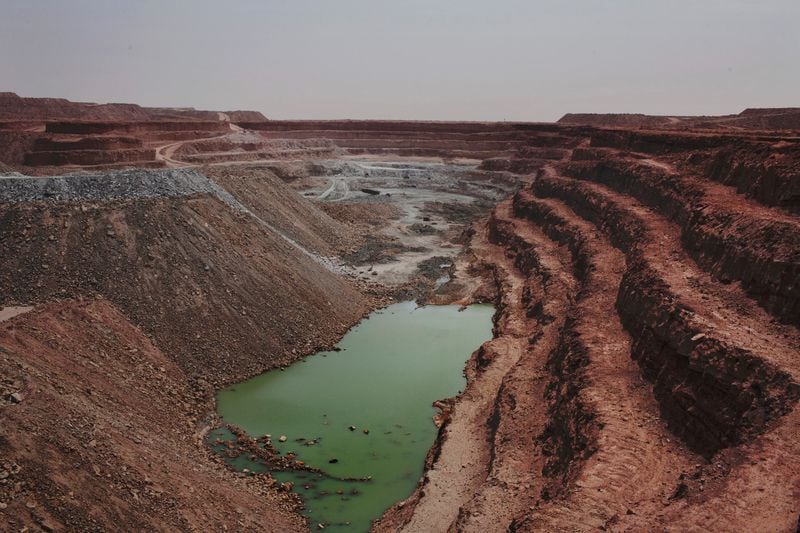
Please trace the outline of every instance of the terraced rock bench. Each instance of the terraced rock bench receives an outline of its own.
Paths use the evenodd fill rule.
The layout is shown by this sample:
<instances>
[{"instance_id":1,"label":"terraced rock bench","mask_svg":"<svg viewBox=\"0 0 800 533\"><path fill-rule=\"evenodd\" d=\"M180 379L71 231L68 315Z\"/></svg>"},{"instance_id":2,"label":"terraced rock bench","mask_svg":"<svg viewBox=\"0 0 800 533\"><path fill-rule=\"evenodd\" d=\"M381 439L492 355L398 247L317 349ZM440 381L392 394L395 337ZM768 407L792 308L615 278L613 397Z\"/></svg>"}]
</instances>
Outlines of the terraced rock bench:
<instances>
[{"instance_id":1,"label":"terraced rock bench","mask_svg":"<svg viewBox=\"0 0 800 533\"><path fill-rule=\"evenodd\" d=\"M621 193L628 194L681 226L681 235L685 248L697 262L724 282L740 281L748 293L779 319L791 324L800 325L800 220L748 201L740 197L730 188L683 177L656 166L628 161L606 160L598 161L573 162L562 166L565 174L583 180L601 183Z\"/></svg>"},{"instance_id":2,"label":"terraced rock bench","mask_svg":"<svg viewBox=\"0 0 800 533\"><path fill-rule=\"evenodd\" d=\"M55 151L35 151L25 154L23 164L30 167L43 166L58 166L75 165L88 166L121 163L150 162L156 160L156 150L147 148L136 148L132 149L94 150L85 150L81 149L71 150L64 149Z\"/></svg>"},{"instance_id":3,"label":"terraced rock bench","mask_svg":"<svg viewBox=\"0 0 800 533\"><path fill-rule=\"evenodd\" d=\"M632 355L639 363L645 376L656 385L654 392L672 429L694 449L709 456L721 448L739 443L763 431L769 423L790 410L800 396L797 378L796 346L765 322L765 318L740 317L736 309L731 313L726 301L710 292L704 292L701 299L685 277L686 273L713 289L718 288L691 264L691 259L679 257L680 243L676 239L665 246L665 234L641 217L645 210L595 185L565 178L542 176L533 183L533 192L538 196L560 199L580 216L596 225L627 255L627 266L620 285L616 306L623 324L634 339ZM757 328L762 338L752 339L738 331L738 323ZM518 196L518 210L524 212L524 196ZM707 302L711 309L697 306L699 301ZM718 320L711 312L726 312ZM537 220L541 216L533 211L530 216Z\"/></svg>"}]
</instances>

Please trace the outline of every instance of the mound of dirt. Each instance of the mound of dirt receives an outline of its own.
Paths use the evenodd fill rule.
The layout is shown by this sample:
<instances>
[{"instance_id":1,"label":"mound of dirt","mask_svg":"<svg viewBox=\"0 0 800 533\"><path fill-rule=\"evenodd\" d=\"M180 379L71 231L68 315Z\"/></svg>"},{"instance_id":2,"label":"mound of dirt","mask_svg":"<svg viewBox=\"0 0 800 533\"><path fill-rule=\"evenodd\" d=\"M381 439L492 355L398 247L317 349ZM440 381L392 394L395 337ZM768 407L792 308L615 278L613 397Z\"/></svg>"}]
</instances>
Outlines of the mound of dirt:
<instances>
[{"instance_id":1,"label":"mound of dirt","mask_svg":"<svg viewBox=\"0 0 800 533\"><path fill-rule=\"evenodd\" d=\"M227 116L230 121L235 123L244 122L259 122L268 120L261 112L245 110L237 110L235 111L227 111L222 114Z\"/></svg>"},{"instance_id":2,"label":"mound of dirt","mask_svg":"<svg viewBox=\"0 0 800 533\"><path fill-rule=\"evenodd\" d=\"M294 512L298 502L272 488L275 481L267 476L246 477L232 473L208 452L202 441L202 415L210 407L199 392L191 389L183 371L108 301L101 299L50 304L0 324L0 383L2 387L0 437L0 528L4 531L31 529L48 531L69 530L260 530L268 523L271 530L303 531L303 521Z\"/></svg>"},{"instance_id":3,"label":"mound of dirt","mask_svg":"<svg viewBox=\"0 0 800 533\"><path fill-rule=\"evenodd\" d=\"M246 167L242 168L218 166L204 168L204 173L225 189L252 212L306 247L322 255L330 255L354 246L361 240L350 227L330 217L309 200L299 195L289 187L269 169L260 167Z\"/></svg>"},{"instance_id":4,"label":"mound of dirt","mask_svg":"<svg viewBox=\"0 0 800 533\"><path fill-rule=\"evenodd\" d=\"M294 360L301 354L332 343L363 315L370 305L351 284L327 269L312 252L249 212L231 208L238 204L232 197L224 204L225 193L210 195L195 188L192 196L167 197L154 195L102 201L97 197L65 197L60 201L34 201L2 205L0 223L5 230L0 241L0 289L4 302L42 302L54 299L100 294L110 300L156 341L157 346L174 359L187 374L219 385ZM293 228L315 228L328 218L311 206L295 203L300 208ZM263 197L255 208L269 209L268 201L281 202L280 180L258 182ZM109 191L116 191L113 175L100 183ZM322 237L309 238L325 248Z\"/></svg>"}]
</instances>

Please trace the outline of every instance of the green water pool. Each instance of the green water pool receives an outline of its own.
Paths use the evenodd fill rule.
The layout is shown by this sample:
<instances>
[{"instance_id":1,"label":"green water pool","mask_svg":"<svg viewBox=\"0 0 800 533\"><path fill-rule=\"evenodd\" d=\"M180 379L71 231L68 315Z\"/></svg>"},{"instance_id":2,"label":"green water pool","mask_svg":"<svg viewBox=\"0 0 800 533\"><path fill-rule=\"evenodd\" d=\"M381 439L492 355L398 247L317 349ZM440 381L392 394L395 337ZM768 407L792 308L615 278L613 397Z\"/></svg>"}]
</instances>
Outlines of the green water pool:
<instances>
[{"instance_id":1,"label":"green water pool","mask_svg":"<svg viewBox=\"0 0 800 533\"><path fill-rule=\"evenodd\" d=\"M462 370L471 353L491 337L493 307L486 305L474 305L460 311L458 306L418 306L413 302L404 302L376 311L349 332L337 346L341 351L321 352L296 363L283 371L271 371L221 391L218 395L218 410L225 421L240 427L253 437L270 434L274 445L284 454L294 451L298 459L337 478L371 478L367 481L343 481L307 472L275 472L277 480L294 482L294 491L302 496L312 529L323 523L326 531L367 532L372 521L394 503L410 495L422 473L425 456L434 441L437 430L431 418L436 413L431 402L458 394L465 384ZM211 439L225 437L226 429L211 435ZM286 436L286 442L278 442L281 435Z\"/></svg>"}]
</instances>

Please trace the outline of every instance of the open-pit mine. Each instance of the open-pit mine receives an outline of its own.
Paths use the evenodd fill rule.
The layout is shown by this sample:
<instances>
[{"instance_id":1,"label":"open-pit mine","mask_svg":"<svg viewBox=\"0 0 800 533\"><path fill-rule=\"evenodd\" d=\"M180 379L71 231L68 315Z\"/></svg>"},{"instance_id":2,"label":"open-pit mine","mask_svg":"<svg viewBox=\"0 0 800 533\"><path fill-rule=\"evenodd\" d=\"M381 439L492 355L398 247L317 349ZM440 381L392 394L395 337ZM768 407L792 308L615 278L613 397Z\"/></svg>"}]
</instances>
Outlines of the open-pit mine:
<instances>
[{"instance_id":1,"label":"open-pit mine","mask_svg":"<svg viewBox=\"0 0 800 533\"><path fill-rule=\"evenodd\" d=\"M393 531L796 531L800 512L800 108L751 109L729 116L566 115L556 123L271 120L256 112L143 107L133 104L89 104L0 93L0 530Z\"/></svg>"}]
</instances>

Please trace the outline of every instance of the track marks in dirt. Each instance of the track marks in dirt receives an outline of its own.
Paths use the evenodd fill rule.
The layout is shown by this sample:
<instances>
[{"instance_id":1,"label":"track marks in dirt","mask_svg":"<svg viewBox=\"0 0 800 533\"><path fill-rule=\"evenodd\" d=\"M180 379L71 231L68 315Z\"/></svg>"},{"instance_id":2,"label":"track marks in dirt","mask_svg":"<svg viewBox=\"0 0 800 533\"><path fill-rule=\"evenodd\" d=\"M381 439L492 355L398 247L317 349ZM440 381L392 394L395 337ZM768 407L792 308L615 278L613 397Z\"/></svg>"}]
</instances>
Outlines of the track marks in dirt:
<instances>
[{"instance_id":1,"label":"track marks in dirt","mask_svg":"<svg viewBox=\"0 0 800 533\"><path fill-rule=\"evenodd\" d=\"M491 459L483 484L462 507L454 527L459 531L488 531L507 528L517 515L526 511L537 501L542 482L540 474L546 459L538 440L548 420L547 403L543 401L551 377L547 368L548 355L556 347L577 282L571 272L568 251L554 243L528 221L514 217L510 202L500 203L493 214L495 231L499 241L512 236L519 239L512 252L513 265L505 264L504 269L516 268L516 276L524 275L524 285L520 300L509 303L503 316L513 317L527 329L515 333L522 356L504 377L495 402L495 408L491 422ZM534 314L529 311L537 302L542 305Z\"/></svg>"},{"instance_id":2,"label":"track marks in dirt","mask_svg":"<svg viewBox=\"0 0 800 533\"><path fill-rule=\"evenodd\" d=\"M659 416L657 404L630 355L631 339L622 326L615 310L616 295L625 267L625 258L592 224L580 218L560 201L538 199L521 192L515 199L516 212L537 221L550 237L570 244L582 286L572 313L578 341L585 351L585 384L581 393L595 414L600 427L596 439L596 451L586 462L572 483L569 494L555 504L544 503L517 523L518 527L527 530L593 529L604 527L617 516L628 516L628 509L636 509L640 513L647 507L661 507L676 486L679 475L697 458L671 434Z\"/></svg>"},{"instance_id":3,"label":"track marks in dirt","mask_svg":"<svg viewBox=\"0 0 800 533\"><path fill-rule=\"evenodd\" d=\"M723 341L742 348L763 358L790 373L796 381L800 375L800 363L797 359L800 337L796 328L778 324L751 298L742 290L739 284L721 284L705 271L684 251L680 238L680 228L634 199L619 193L601 184L578 181L550 174L538 181L535 187L537 194L558 196L562 199L589 198L607 232L614 233L612 217L602 212L605 204L629 217L638 225L641 232L638 243L629 247L631 253L640 254L661 280L667 283L670 292L688 309L692 309L692 319L699 333L716 336Z\"/></svg>"},{"instance_id":4,"label":"track marks in dirt","mask_svg":"<svg viewBox=\"0 0 800 533\"><path fill-rule=\"evenodd\" d=\"M660 521L679 531L795 531L798 523L798 502L800 498L800 488L797 481L800 476L800 466L797 459L800 455L800 410L795 408L793 412L785 416L777 428L740 447L725 450L700 469L696 469L691 478L698 490L685 499L676 500L669 508L665 509Z\"/></svg>"}]
</instances>

